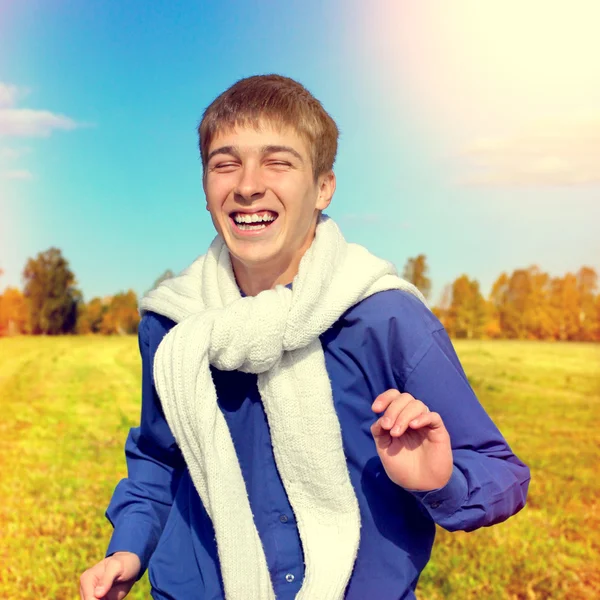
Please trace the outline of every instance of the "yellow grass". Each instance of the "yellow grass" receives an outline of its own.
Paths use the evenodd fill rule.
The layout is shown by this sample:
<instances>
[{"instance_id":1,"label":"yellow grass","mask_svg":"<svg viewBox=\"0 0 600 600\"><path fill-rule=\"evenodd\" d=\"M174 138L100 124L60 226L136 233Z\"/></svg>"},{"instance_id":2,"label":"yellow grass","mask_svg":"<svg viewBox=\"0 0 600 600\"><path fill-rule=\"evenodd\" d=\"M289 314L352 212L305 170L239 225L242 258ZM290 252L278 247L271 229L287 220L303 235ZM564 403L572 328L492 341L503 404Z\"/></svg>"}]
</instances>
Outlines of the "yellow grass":
<instances>
[{"instance_id":1,"label":"yellow grass","mask_svg":"<svg viewBox=\"0 0 600 600\"><path fill-rule=\"evenodd\" d=\"M76 599L79 574L102 557L111 529L103 514L116 482L126 474L122 448L128 430L139 418L140 364L135 337L0 338L0 394L2 410L0 425L0 599ZM599 475L600 436L597 424L600 393L600 345L523 342L458 342L454 343L477 394L518 455L532 467L532 478L528 506L516 517L500 525L468 534L439 531L433 556L420 581L418 591L420 600L591 599L600 596L600 554ZM129 597L140 599L150 597L145 577Z\"/></svg>"}]
</instances>

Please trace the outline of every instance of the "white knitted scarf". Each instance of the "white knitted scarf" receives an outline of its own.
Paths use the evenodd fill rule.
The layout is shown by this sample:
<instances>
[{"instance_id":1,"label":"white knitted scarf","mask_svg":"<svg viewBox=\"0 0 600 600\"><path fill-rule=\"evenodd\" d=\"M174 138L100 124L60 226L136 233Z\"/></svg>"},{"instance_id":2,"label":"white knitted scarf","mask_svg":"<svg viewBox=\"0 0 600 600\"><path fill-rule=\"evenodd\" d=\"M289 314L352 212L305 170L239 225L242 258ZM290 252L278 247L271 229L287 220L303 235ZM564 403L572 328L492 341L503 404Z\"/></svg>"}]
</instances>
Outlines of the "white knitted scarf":
<instances>
[{"instance_id":1,"label":"white knitted scarf","mask_svg":"<svg viewBox=\"0 0 600 600\"><path fill-rule=\"evenodd\" d=\"M356 557L360 534L360 517L358 505L347 468L340 429L319 336L334 324L349 308L378 291L403 288L426 302L415 286L399 278L391 264L374 256L361 246L347 243L334 221L321 215L314 240L301 262L291 290L281 284L254 297L242 297L235 279L227 246L217 235L206 254L198 258L178 276L165 281L141 299L140 312L154 311L177 322L158 346L154 363L154 379L167 421L185 459L193 482L214 525L226 599L231 600L269 600L275 597L263 548L254 522L242 473L226 421L219 407L209 365L225 371L236 370L258 374L258 387L268 421L276 464L297 522L305 559L305 577L297 600L336 600L343 597Z\"/></svg>"}]
</instances>

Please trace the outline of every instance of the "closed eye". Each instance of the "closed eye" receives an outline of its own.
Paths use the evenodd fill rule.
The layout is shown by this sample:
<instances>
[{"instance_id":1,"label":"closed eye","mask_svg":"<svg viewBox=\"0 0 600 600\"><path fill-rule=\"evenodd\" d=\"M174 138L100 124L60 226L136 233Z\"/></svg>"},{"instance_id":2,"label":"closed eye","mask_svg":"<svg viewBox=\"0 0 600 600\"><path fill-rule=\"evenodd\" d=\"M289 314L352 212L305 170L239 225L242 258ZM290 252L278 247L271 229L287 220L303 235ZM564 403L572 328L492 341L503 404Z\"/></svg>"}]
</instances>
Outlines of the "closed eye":
<instances>
[{"instance_id":1,"label":"closed eye","mask_svg":"<svg viewBox=\"0 0 600 600\"><path fill-rule=\"evenodd\" d=\"M291 163L290 162L282 161L270 161L267 163L268 165L279 166L290 167L291 165Z\"/></svg>"},{"instance_id":2,"label":"closed eye","mask_svg":"<svg viewBox=\"0 0 600 600\"><path fill-rule=\"evenodd\" d=\"M234 162L222 162L214 165L213 164L213 169L222 170L231 168L235 168L238 164Z\"/></svg>"}]
</instances>

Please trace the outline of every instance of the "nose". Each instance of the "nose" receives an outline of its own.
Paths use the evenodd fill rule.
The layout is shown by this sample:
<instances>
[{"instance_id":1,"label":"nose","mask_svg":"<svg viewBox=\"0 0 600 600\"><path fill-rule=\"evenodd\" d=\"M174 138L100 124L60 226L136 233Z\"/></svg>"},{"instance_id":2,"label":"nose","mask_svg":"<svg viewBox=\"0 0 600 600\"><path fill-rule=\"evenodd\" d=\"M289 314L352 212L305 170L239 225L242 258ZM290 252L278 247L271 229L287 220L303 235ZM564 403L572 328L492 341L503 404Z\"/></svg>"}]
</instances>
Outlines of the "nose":
<instances>
[{"instance_id":1,"label":"nose","mask_svg":"<svg viewBox=\"0 0 600 600\"><path fill-rule=\"evenodd\" d=\"M259 165L246 164L240 171L240 177L234 190L236 196L241 200L248 202L258 199L265 193L265 186L262 179Z\"/></svg>"}]
</instances>

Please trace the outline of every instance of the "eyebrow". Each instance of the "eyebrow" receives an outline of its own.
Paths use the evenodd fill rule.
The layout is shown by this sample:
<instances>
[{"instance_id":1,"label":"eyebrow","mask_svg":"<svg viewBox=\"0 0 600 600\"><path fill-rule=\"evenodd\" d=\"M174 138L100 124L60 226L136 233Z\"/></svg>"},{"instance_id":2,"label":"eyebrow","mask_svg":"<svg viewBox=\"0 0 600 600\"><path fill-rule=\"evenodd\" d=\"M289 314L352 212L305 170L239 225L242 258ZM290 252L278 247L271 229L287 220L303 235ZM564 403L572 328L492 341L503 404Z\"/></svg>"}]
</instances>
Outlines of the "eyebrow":
<instances>
[{"instance_id":1,"label":"eyebrow","mask_svg":"<svg viewBox=\"0 0 600 600\"><path fill-rule=\"evenodd\" d=\"M213 156L220 154L224 154L239 157L239 153L234 146L222 146L224 147L217 148L210 152L207 158L207 162L210 161Z\"/></svg>"},{"instance_id":2,"label":"eyebrow","mask_svg":"<svg viewBox=\"0 0 600 600\"><path fill-rule=\"evenodd\" d=\"M268 154L280 152L286 152L291 154L295 157L302 163L304 163L302 156L294 149L292 147L280 145L269 145L261 147L261 154ZM216 155L223 154L239 157L239 150L234 146L224 146L215 149L208 154L207 162Z\"/></svg>"},{"instance_id":3,"label":"eyebrow","mask_svg":"<svg viewBox=\"0 0 600 600\"><path fill-rule=\"evenodd\" d=\"M267 154L281 152L286 152L291 154L297 158L301 163L304 163L302 156L294 149L292 147L280 145L269 145L267 146L263 146L261 150L263 154Z\"/></svg>"}]
</instances>

